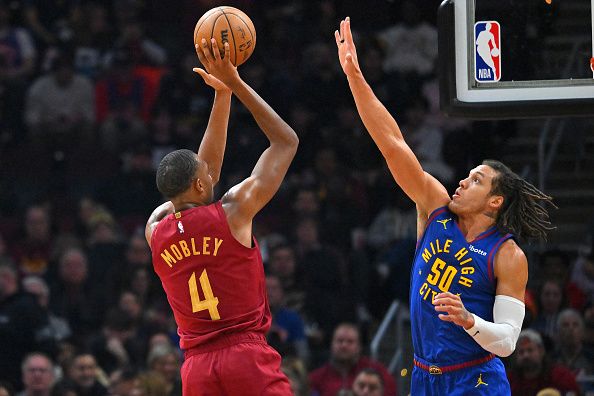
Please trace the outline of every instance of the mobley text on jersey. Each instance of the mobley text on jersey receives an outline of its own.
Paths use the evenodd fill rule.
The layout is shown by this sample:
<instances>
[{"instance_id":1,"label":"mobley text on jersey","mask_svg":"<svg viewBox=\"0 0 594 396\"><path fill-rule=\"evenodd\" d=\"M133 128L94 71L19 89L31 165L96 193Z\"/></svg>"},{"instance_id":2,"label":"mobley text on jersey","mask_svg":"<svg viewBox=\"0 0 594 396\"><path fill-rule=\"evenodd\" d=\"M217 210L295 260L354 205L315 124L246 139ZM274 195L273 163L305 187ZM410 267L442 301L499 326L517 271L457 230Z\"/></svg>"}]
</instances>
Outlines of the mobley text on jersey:
<instances>
[{"instance_id":1,"label":"mobley text on jersey","mask_svg":"<svg viewBox=\"0 0 594 396\"><path fill-rule=\"evenodd\" d=\"M201 238L199 237L196 238L182 239L177 242L170 245L169 248L165 248L160 254L164 261L169 267L173 267L173 265L185 258L192 256L208 255L217 256L219 249L223 243L223 239L209 236L205 236Z\"/></svg>"}]
</instances>

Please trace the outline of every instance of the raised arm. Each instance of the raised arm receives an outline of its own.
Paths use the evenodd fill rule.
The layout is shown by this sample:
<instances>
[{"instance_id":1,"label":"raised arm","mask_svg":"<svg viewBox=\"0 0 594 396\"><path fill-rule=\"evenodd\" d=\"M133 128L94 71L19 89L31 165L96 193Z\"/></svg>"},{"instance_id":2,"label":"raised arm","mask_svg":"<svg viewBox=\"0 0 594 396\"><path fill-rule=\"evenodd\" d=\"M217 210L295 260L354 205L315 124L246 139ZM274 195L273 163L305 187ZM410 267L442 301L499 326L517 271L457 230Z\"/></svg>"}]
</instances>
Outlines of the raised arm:
<instances>
[{"instance_id":1,"label":"raised arm","mask_svg":"<svg viewBox=\"0 0 594 396\"><path fill-rule=\"evenodd\" d=\"M383 155L396 182L424 213L430 213L434 209L448 203L450 199L444 186L430 175L424 172L417 158L405 141L397 123L385 107L378 99L366 81L359 67L356 50L350 27L350 21L348 17L340 23L340 31L335 31L335 38L338 49L339 61L348 81L359 114L367 130Z\"/></svg>"},{"instance_id":2,"label":"raised arm","mask_svg":"<svg viewBox=\"0 0 594 396\"><path fill-rule=\"evenodd\" d=\"M199 158L205 161L208 165L208 170L215 186L219 180L225 151L231 100L231 90L223 83L215 77L199 67L192 70L197 73L204 79L205 83L214 88L215 92L215 98L206 130L197 153ZM201 52L200 48L196 45L197 54Z\"/></svg>"},{"instance_id":3,"label":"raised arm","mask_svg":"<svg viewBox=\"0 0 594 396\"><path fill-rule=\"evenodd\" d=\"M251 224L253 218L273 196L280 186L285 175L296 152L298 144L298 137L291 127L250 87L240 77L236 68L230 62L229 45L225 42L225 55L221 60L218 47L214 38L210 44L203 40L202 54L198 56L208 72L226 84L251 113L258 125L270 142L270 146L263 152L251 174L247 179L230 189L222 199L229 223L236 237L241 242L247 245L251 244Z\"/></svg>"}]
</instances>

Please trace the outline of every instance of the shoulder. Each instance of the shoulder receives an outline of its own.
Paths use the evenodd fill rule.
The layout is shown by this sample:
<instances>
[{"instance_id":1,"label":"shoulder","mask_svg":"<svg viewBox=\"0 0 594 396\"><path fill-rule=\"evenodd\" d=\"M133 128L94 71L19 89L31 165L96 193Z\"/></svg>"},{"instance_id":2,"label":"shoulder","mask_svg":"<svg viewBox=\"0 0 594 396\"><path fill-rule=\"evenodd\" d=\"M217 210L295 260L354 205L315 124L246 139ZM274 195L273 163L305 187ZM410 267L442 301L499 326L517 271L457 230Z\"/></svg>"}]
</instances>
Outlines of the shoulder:
<instances>
[{"instance_id":1,"label":"shoulder","mask_svg":"<svg viewBox=\"0 0 594 396\"><path fill-rule=\"evenodd\" d=\"M517 270L518 268L527 267L527 259L525 254L521 248L517 245L516 241L512 239L509 239L503 242L495 256L495 261L500 270Z\"/></svg>"}]
</instances>

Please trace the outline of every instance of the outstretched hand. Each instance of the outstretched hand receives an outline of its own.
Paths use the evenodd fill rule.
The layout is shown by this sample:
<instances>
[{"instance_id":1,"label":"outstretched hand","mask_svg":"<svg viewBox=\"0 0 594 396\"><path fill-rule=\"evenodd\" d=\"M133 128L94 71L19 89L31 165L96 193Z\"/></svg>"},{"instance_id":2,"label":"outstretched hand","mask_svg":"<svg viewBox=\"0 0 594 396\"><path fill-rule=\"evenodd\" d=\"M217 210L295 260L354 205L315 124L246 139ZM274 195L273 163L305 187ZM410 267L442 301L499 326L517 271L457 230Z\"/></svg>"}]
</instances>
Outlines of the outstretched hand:
<instances>
[{"instance_id":1,"label":"outstretched hand","mask_svg":"<svg viewBox=\"0 0 594 396\"><path fill-rule=\"evenodd\" d=\"M358 61L357 54L350 26L350 18L348 17L340 22L340 30L335 30L335 39L338 50L339 60L344 73L348 76L353 76L361 73Z\"/></svg>"},{"instance_id":2,"label":"outstretched hand","mask_svg":"<svg viewBox=\"0 0 594 396\"><path fill-rule=\"evenodd\" d=\"M193 68L193 71L201 76L207 85L211 86L215 91L224 92L230 92L231 90L222 82L211 74L207 73L204 69L200 68Z\"/></svg>"},{"instance_id":3,"label":"outstretched hand","mask_svg":"<svg viewBox=\"0 0 594 396\"><path fill-rule=\"evenodd\" d=\"M217 43L215 39L211 37L210 46L206 39L202 39L201 45L195 44L197 54L200 61L205 69L198 68L194 68L193 71L201 75L207 84L211 86L216 90L221 90L225 89L221 85L228 87L235 79L239 79L239 75L237 71L237 67L230 62L230 48L227 42L224 43L224 56L222 57Z\"/></svg>"},{"instance_id":4,"label":"outstretched hand","mask_svg":"<svg viewBox=\"0 0 594 396\"><path fill-rule=\"evenodd\" d=\"M474 317L466 309L459 295L456 295L449 292L440 293L434 298L433 303L435 306L435 310L439 312L443 312L447 313L438 315L441 320L454 323L466 329L471 328L474 324Z\"/></svg>"}]
</instances>

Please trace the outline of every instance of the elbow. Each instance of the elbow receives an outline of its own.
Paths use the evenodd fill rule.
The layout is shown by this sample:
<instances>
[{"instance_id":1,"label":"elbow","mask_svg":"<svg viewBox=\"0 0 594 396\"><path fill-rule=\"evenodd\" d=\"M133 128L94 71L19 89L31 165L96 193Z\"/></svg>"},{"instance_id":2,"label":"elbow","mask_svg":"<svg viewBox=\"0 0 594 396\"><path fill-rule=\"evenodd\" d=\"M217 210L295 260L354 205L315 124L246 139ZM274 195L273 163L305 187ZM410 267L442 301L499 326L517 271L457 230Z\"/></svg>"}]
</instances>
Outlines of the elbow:
<instances>
[{"instance_id":1,"label":"elbow","mask_svg":"<svg viewBox=\"0 0 594 396\"><path fill-rule=\"evenodd\" d=\"M511 355L515 351L516 343L511 339L507 339L491 344L490 347L486 349L491 352L500 357L507 357Z\"/></svg>"},{"instance_id":2,"label":"elbow","mask_svg":"<svg viewBox=\"0 0 594 396\"><path fill-rule=\"evenodd\" d=\"M498 356L503 357L509 357L515 350L515 345L514 345L510 348L504 349L498 353L497 354Z\"/></svg>"},{"instance_id":3,"label":"elbow","mask_svg":"<svg viewBox=\"0 0 594 396\"><path fill-rule=\"evenodd\" d=\"M299 139L295 131L291 128L290 127L289 140L289 145L294 148L297 149L297 148L299 144Z\"/></svg>"},{"instance_id":4,"label":"elbow","mask_svg":"<svg viewBox=\"0 0 594 396\"><path fill-rule=\"evenodd\" d=\"M295 154L297 150L299 143L299 139L297 135L293 129L289 127L288 131L286 135L285 146L289 149Z\"/></svg>"}]
</instances>

